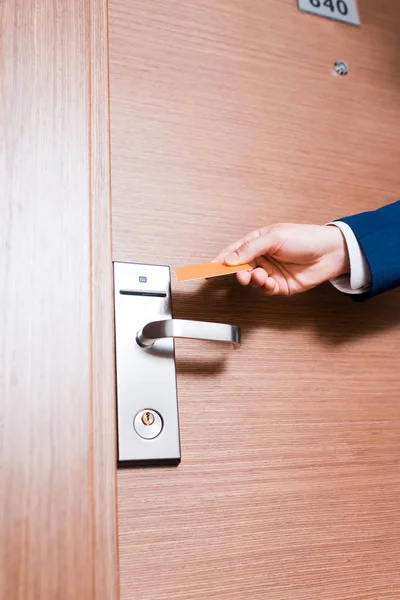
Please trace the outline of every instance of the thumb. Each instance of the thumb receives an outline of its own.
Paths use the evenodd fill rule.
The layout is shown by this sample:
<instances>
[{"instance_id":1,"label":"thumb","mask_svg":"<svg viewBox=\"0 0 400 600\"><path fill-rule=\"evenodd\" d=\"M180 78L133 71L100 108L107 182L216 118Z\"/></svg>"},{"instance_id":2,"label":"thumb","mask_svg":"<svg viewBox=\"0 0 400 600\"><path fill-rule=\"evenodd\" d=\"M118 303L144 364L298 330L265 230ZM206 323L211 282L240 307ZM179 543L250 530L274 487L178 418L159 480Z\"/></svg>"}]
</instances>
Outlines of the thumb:
<instances>
[{"instance_id":1,"label":"thumb","mask_svg":"<svg viewBox=\"0 0 400 600\"><path fill-rule=\"evenodd\" d=\"M277 234L271 231L264 234L256 238L244 241L242 245L226 257L224 262L229 266L234 266L246 263L248 263L262 255L270 253L278 243Z\"/></svg>"}]
</instances>

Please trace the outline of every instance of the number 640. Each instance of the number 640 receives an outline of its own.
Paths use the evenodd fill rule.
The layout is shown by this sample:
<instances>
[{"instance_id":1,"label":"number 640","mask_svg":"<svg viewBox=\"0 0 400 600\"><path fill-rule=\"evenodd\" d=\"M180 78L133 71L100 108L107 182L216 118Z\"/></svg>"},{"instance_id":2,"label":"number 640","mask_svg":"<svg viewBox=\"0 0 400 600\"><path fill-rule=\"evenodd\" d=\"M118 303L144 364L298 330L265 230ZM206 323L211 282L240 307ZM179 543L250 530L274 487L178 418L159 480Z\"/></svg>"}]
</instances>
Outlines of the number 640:
<instances>
[{"instance_id":1,"label":"number 640","mask_svg":"<svg viewBox=\"0 0 400 600\"><path fill-rule=\"evenodd\" d=\"M325 6L329 8L331 12L335 12L335 8L341 15L346 16L348 13L348 8L346 2L343 0L309 0L311 5L316 8L320 8L321 6Z\"/></svg>"}]
</instances>

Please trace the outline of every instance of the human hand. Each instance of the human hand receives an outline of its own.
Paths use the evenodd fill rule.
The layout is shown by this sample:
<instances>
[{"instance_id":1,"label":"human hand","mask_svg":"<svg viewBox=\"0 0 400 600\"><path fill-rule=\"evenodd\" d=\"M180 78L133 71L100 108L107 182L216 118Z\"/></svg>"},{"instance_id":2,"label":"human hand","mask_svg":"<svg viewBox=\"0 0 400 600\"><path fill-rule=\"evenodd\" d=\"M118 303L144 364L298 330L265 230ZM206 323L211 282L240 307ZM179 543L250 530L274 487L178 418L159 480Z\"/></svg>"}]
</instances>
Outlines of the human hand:
<instances>
[{"instance_id":1,"label":"human hand","mask_svg":"<svg viewBox=\"0 0 400 600\"><path fill-rule=\"evenodd\" d=\"M263 289L266 295L291 295L309 290L328 280L350 272L350 266L347 246L340 228L333 226L290 224L277 224L258 229L224 249L216 259L230 265L250 263L252 271L243 271L236 274L239 283Z\"/></svg>"}]
</instances>

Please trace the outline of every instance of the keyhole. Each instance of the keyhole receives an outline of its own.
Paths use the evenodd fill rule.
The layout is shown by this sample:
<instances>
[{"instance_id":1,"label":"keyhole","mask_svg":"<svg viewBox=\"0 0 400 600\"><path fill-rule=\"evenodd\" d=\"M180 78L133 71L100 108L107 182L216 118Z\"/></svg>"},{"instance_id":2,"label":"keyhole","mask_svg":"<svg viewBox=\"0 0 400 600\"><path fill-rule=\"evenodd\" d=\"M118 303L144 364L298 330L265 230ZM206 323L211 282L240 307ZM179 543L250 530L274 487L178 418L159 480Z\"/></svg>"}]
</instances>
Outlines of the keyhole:
<instances>
[{"instance_id":1,"label":"keyhole","mask_svg":"<svg viewBox=\"0 0 400 600\"><path fill-rule=\"evenodd\" d=\"M143 424L147 426L151 426L154 422L155 418L153 414L149 411L146 411L142 416L142 420Z\"/></svg>"},{"instance_id":2,"label":"keyhole","mask_svg":"<svg viewBox=\"0 0 400 600\"><path fill-rule=\"evenodd\" d=\"M159 436L163 428L163 419L159 413L152 409L146 409L141 411L136 415L134 419L133 424L134 429L139 436L145 440L152 440Z\"/></svg>"}]
</instances>

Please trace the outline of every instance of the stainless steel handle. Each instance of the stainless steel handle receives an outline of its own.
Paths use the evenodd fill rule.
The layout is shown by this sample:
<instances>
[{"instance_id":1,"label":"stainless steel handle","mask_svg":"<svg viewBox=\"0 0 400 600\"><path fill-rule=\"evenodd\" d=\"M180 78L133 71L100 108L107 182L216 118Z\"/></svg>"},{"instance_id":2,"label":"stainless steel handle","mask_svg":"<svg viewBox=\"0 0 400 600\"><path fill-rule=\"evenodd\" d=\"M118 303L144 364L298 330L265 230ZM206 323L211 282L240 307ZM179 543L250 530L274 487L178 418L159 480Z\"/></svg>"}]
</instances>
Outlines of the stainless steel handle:
<instances>
[{"instance_id":1,"label":"stainless steel handle","mask_svg":"<svg viewBox=\"0 0 400 600\"><path fill-rule=\"evenodd\" d=\"M178 465L181 459L174 337L196 338L240 344L240 329L230 325L172 319L171 286L170 268L166 266L129 263L114 263L115 338L117 391L118 465L123 466ZM154 350L150 348L156 343Z\"/></svg>"},{"instance_id":2,"label":"stainless steel handle","mask_svg":"<svg viewBox=\"0 0 400 600\"><path fill-rule=\"evenodd\" d=\"M197 321L174 319L168 319L151 322L144 326L138 333L136 339L137 343L143 348L151 348L157 340L165 338L183 338L198 339L230 343L238 346L241 342L241 331L239 327L227 324Z\"/></svg>"}]
</instances>

